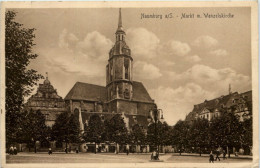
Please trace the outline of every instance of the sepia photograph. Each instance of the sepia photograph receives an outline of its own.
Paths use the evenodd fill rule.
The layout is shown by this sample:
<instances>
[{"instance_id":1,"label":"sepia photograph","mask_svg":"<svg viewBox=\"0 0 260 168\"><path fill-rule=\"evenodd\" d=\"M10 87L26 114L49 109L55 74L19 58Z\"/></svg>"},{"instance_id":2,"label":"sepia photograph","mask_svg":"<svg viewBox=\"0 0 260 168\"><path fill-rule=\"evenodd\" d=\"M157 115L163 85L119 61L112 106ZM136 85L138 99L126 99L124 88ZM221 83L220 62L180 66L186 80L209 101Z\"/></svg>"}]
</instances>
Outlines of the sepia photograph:
<instances>
[{"instance_id":1,"label":"sepia photograph","mask_svg":"<svg viewBox=\"0 0 260 168\"><path fill-rule=\"evenodd\" d=\"M198 3L163 3L159 2L145 3L118 2L74 3L67 3L27 2L15 3L7 2L2 5L1 54L1 158L3 167L35 167L47 167L54 165L68 164L72 166L112 167L117 166L178 167L259 167L258 146L258 65L257 3L234 3Z\"/></svg>"}]
</instances>

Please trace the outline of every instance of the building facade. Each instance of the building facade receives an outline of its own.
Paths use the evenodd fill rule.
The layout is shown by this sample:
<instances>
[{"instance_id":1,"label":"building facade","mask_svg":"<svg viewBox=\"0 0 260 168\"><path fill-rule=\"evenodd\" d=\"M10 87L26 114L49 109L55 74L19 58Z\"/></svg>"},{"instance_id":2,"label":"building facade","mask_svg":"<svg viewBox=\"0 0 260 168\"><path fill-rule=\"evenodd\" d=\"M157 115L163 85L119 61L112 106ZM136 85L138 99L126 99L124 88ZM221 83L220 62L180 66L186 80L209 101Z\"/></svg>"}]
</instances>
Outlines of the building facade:
<instances>
[{"instance_id":1,"label":"building facade","mask_svg":"<svg viewBox=\"0 0 260 168\"><path fill-rule=\"evenodd\" d=\"M40 83L36 93L30 97L25 105L25 109L29 111L31 110L35 111L40 110L43 115L44 113L46 121L46 125L51 127L54 124L57 117L60 113L67 111L64 100L57 94L57 90L53 87L48 78L48 76L46 76L46 78L42 84L41 85Z\"/></svg>"},{"instance_id":2,"label":"building facade","mask_svg":"<svg viewBox=\"0 0 260 168\"><path fill-rule=\"evenodd\" d=\"M252 117L252 91L248 91L243 93L234 92L236 93L231 93L231 92L227 95L221 96L217 98L210 100L206 100L202 103L194 105L193 111L189 113L186 117L186 121L190 121L191 122L199 118L203 118L208 120L210 121L215 118L220 116L224 112L233 112L238 118L240 122L242 122L247 118Z\"/></svg>"}]
</instances>

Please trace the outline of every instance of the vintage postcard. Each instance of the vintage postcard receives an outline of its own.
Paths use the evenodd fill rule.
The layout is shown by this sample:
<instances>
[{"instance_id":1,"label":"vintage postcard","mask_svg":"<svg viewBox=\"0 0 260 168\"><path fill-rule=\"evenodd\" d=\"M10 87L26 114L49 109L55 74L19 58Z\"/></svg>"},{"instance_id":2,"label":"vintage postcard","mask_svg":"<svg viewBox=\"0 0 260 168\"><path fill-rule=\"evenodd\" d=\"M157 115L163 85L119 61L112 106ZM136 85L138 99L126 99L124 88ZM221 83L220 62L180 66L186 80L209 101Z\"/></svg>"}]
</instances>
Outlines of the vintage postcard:
<instances>
[{"instance_id":1,"label":"vintage postcard","mask_svg":"<svg viewBox=\"0 0 260 168\"><path fill-rule=\"evenodd\" d=\"M239 2L2 2L1 7L1 153L1 166L6 167L179 167L259 167L258 120L258 33L257 2L252 1L244 2Z\"/></svg>"}]
</instances>

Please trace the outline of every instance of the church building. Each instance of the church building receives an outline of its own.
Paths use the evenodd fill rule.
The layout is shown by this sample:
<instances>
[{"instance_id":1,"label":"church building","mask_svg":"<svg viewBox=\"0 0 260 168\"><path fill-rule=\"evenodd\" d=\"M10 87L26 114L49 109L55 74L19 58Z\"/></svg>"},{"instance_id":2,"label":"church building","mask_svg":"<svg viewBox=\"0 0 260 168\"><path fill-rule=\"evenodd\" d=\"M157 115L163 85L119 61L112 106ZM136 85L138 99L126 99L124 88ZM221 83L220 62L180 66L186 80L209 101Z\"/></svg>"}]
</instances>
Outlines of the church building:
<instances>
[{"instance_id":1,"label":"church building","mask_svg":"<svg viewBox=\"0 0 260 168\"><path fill-rule=\"evenodd\" d=\"M105 68L106 68L106 85L102 86L79 82L76 83L65 97L65 103L69 108L71 113L79 113L80 123L83 130L83 124L87 122L92 114L99 114L103 120L111 118L115 114L122 114L124 118L127 127L129 130L133 124L137 123L146 128L148 124L147 120L150 116L150 110L155 107L154 101L150 96L142 82L134 81L133 78L133 58L131 54L131 50L126 43L126 34L123 28L122 23L121 10L120 8L119 15L118 27L115 34L115 43L108 55L108 63Z\"/></svg>"}]
</instances>

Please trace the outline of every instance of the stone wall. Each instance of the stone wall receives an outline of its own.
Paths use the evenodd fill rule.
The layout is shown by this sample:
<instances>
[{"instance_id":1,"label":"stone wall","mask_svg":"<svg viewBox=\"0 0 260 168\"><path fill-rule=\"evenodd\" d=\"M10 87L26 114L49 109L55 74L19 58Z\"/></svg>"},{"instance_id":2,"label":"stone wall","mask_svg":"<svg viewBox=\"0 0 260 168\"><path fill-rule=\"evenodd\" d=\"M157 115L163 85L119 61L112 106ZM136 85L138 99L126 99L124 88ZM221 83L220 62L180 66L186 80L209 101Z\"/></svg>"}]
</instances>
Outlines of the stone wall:
<instances>
[{"instance_id":1,"label":"stone wall","mask_svg":"<svg viewBox=\"0 0 260 168\"><path fill-rule=\"evenodd\" d=\"M146 103L138 102L137 105L137 113L140 115L148 116L149 115L149 111L154 108L154 103Z\"/></svg>"},{"instance_id":2,"label":"stone wall","mask_svg":"<svg viewBox=\"0 0 260 168\"><path fill-rule=\"evenodd\" d=\"M126 101L118 100L117 109L118 107L118 112L120 113L124 112L126 114L136 115L137 113L137 104L136 102Z\"/></svg>"},{"instance_id":3,"label":"stone wall","mask_svg":"<svg viewBox=\"0 0 260 168\"><path fill-rule=\"evenodd\" d=\"M82 111L93 112L95 111L95 103L93 102L77 101L73 101L72 104L72 112L77 108L79 109L80 107Z\"/></svg>"},{"instance_id":4,"label":"stone wall","mask_svg":"<svg viewBox=\"0 0 260 168\"><path fill-rule=\"evenodd\" d=\"M108 112L113 112L117 113L117 102L115 101L113 101L109 103L108 106Z\"/></svg>"}]
</instances>

